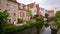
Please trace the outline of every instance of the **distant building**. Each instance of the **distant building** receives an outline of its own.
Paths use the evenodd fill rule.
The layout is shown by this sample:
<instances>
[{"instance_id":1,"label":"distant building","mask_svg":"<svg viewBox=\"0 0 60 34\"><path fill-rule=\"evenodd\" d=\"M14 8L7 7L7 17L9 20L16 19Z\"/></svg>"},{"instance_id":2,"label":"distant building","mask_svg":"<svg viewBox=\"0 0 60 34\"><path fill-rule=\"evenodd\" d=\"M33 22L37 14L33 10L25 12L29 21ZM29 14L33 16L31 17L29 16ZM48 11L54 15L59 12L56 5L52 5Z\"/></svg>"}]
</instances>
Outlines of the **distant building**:
<instances>
[{"instance_id":1,"label":"distant building","mask_svg":"<svg viewBox=\"0 0 60 34\"><path fill-rule=\"evenodd\" d=\"M55 10L46 10L46 13L50 14L49 15L49 17L54 17L55 16L54 11Z\"/></svg>"}]
</instances>

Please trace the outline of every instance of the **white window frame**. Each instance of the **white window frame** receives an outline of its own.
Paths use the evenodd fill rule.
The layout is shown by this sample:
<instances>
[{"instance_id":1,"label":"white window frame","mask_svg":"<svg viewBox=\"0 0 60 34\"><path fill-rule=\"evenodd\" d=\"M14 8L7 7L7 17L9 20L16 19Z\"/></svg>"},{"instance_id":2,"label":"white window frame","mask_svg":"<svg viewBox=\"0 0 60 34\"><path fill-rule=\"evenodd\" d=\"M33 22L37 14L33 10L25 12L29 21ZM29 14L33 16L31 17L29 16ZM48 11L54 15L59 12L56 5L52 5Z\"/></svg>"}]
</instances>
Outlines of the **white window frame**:
<instances>
[{"instance_id":1,"label":"white window frame","mask_svg":"<svg viewBox=\"0 0 60 34\"><path fill-rule=\"evenodd\" d=\"M24 15L25 17L24 12L20 12L20 17L24 17Z\"/></svg>"}]
</instances>

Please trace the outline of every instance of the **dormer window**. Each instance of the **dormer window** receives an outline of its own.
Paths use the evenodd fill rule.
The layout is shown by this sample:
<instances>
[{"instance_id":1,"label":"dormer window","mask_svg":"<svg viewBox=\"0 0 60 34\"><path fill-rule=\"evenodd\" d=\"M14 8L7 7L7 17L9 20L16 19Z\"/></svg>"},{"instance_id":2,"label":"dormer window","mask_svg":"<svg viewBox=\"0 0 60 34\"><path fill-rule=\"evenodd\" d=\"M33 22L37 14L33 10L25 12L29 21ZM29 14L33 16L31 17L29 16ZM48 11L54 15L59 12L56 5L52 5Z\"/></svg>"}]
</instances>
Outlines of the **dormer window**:
<instances>
[{"instance_id":1,"label":"dormer window","mask_svg":"<svg viewBox=\"0 0 60 34\"><path fill-rule=\"evenodd\" d=\"M20 8L23 9L23 5L21 3Z\"/></svg>"},{"instance_id":2,"label":"dormer window","mask_svg":"<svg viewBox=\"0 0 60 34\"><path fill-rule=\"evenodd\" d=\"M0 5L2 1L0 0Z\"/></svg>"},{"instance_id":3,"label":"dormer window","mask_svg":"<svg viewBox=\"0 0 60 34\"><path fill-rule=\"evenodd\" d=\"M26 6L25 9L28 9L30 7Z\"/></svg>"}]
</instances>

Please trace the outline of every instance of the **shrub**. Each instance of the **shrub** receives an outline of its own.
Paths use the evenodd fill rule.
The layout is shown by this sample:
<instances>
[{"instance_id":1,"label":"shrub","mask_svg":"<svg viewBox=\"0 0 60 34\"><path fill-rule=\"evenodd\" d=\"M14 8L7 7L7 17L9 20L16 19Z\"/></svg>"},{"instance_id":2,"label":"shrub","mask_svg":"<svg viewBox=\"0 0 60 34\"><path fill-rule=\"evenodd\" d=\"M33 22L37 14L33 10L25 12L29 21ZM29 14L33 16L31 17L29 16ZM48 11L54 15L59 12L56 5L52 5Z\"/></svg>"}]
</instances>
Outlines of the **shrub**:
<instances>
[{"instance_id":1,"label":"shrub","mask_svg":"<svg viewBox=\"0 0 60 34\"><path fill-rule=\"evenodd\" d=\"M19 19L18 17L18 23L23 23L24 22L23 19Z\"/></svg>"},{"instance_id":2,"label":"shrub","mask_svg":"<svg viewBox=\"0 0 60 34\"><path fill-rule=\"evenodd\" d=\"M57 24L59 28L60 26L60 20L58 20L60 19L56 20L56 24Z\"/></svg>"},{"instance_id":3,"label":"shrub","mask_svg":"<svg viewBox=\"0 0 60 34\"><path fill-rule=\"evenodd\" d=\"M55 20L59 28L60 28L60 11L57 11L56 13Z\"/></svg>"},{"instance_id":4,"label":"shrub","mask_svg":"<svg viewBox=\"0 0 60 34\"><path fill-rule=\"evenodd\" d=\"M36 26L37 27L38 26L43 24L42 21L41 21L37 23L36 22L34 23L30 23L30 22L25 24L21 26L16 27L18 26L12 26L11 28L11 26L7 28L6 26L5 28L5 32L6 34L14 32L23 30L29 28ZM42 23L42 24L41 24L41 23Z\"/></svg>"},{"instance_id":5,"label":"shrub","mask_svg":"<svg viewBox=\"0 0 60 34\"><path fill-rule=\"evenodd\" d=\"M0 34L4 34L5 29L4 29L3 25L4 26L8 23L8 19L7 19L9 15L6 9L5 11L1 11L0 14Z\"/></svg>"}]
</instances>

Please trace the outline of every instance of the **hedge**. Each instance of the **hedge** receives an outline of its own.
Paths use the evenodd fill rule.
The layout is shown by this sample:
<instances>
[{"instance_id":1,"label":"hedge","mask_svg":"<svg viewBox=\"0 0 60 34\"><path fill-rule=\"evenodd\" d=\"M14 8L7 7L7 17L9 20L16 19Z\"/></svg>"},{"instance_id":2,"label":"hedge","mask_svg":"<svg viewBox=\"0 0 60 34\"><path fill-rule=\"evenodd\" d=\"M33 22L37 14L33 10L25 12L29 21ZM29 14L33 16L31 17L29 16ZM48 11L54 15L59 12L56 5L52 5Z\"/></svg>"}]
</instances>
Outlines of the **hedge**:
<instances>
[{"instance_id":1,"label":"hedge","mask_svg":"<svg viewBox=\"0 0 60 34\"><path fill-rule=\"evenodd\" d=\"M33 23L28 23L24 25L20 26L15 26L7 28L5 28L5 33L7 33L19 31L32 27L42 25L44 23L41 21Z\"/></svg>"}]
</instances>

